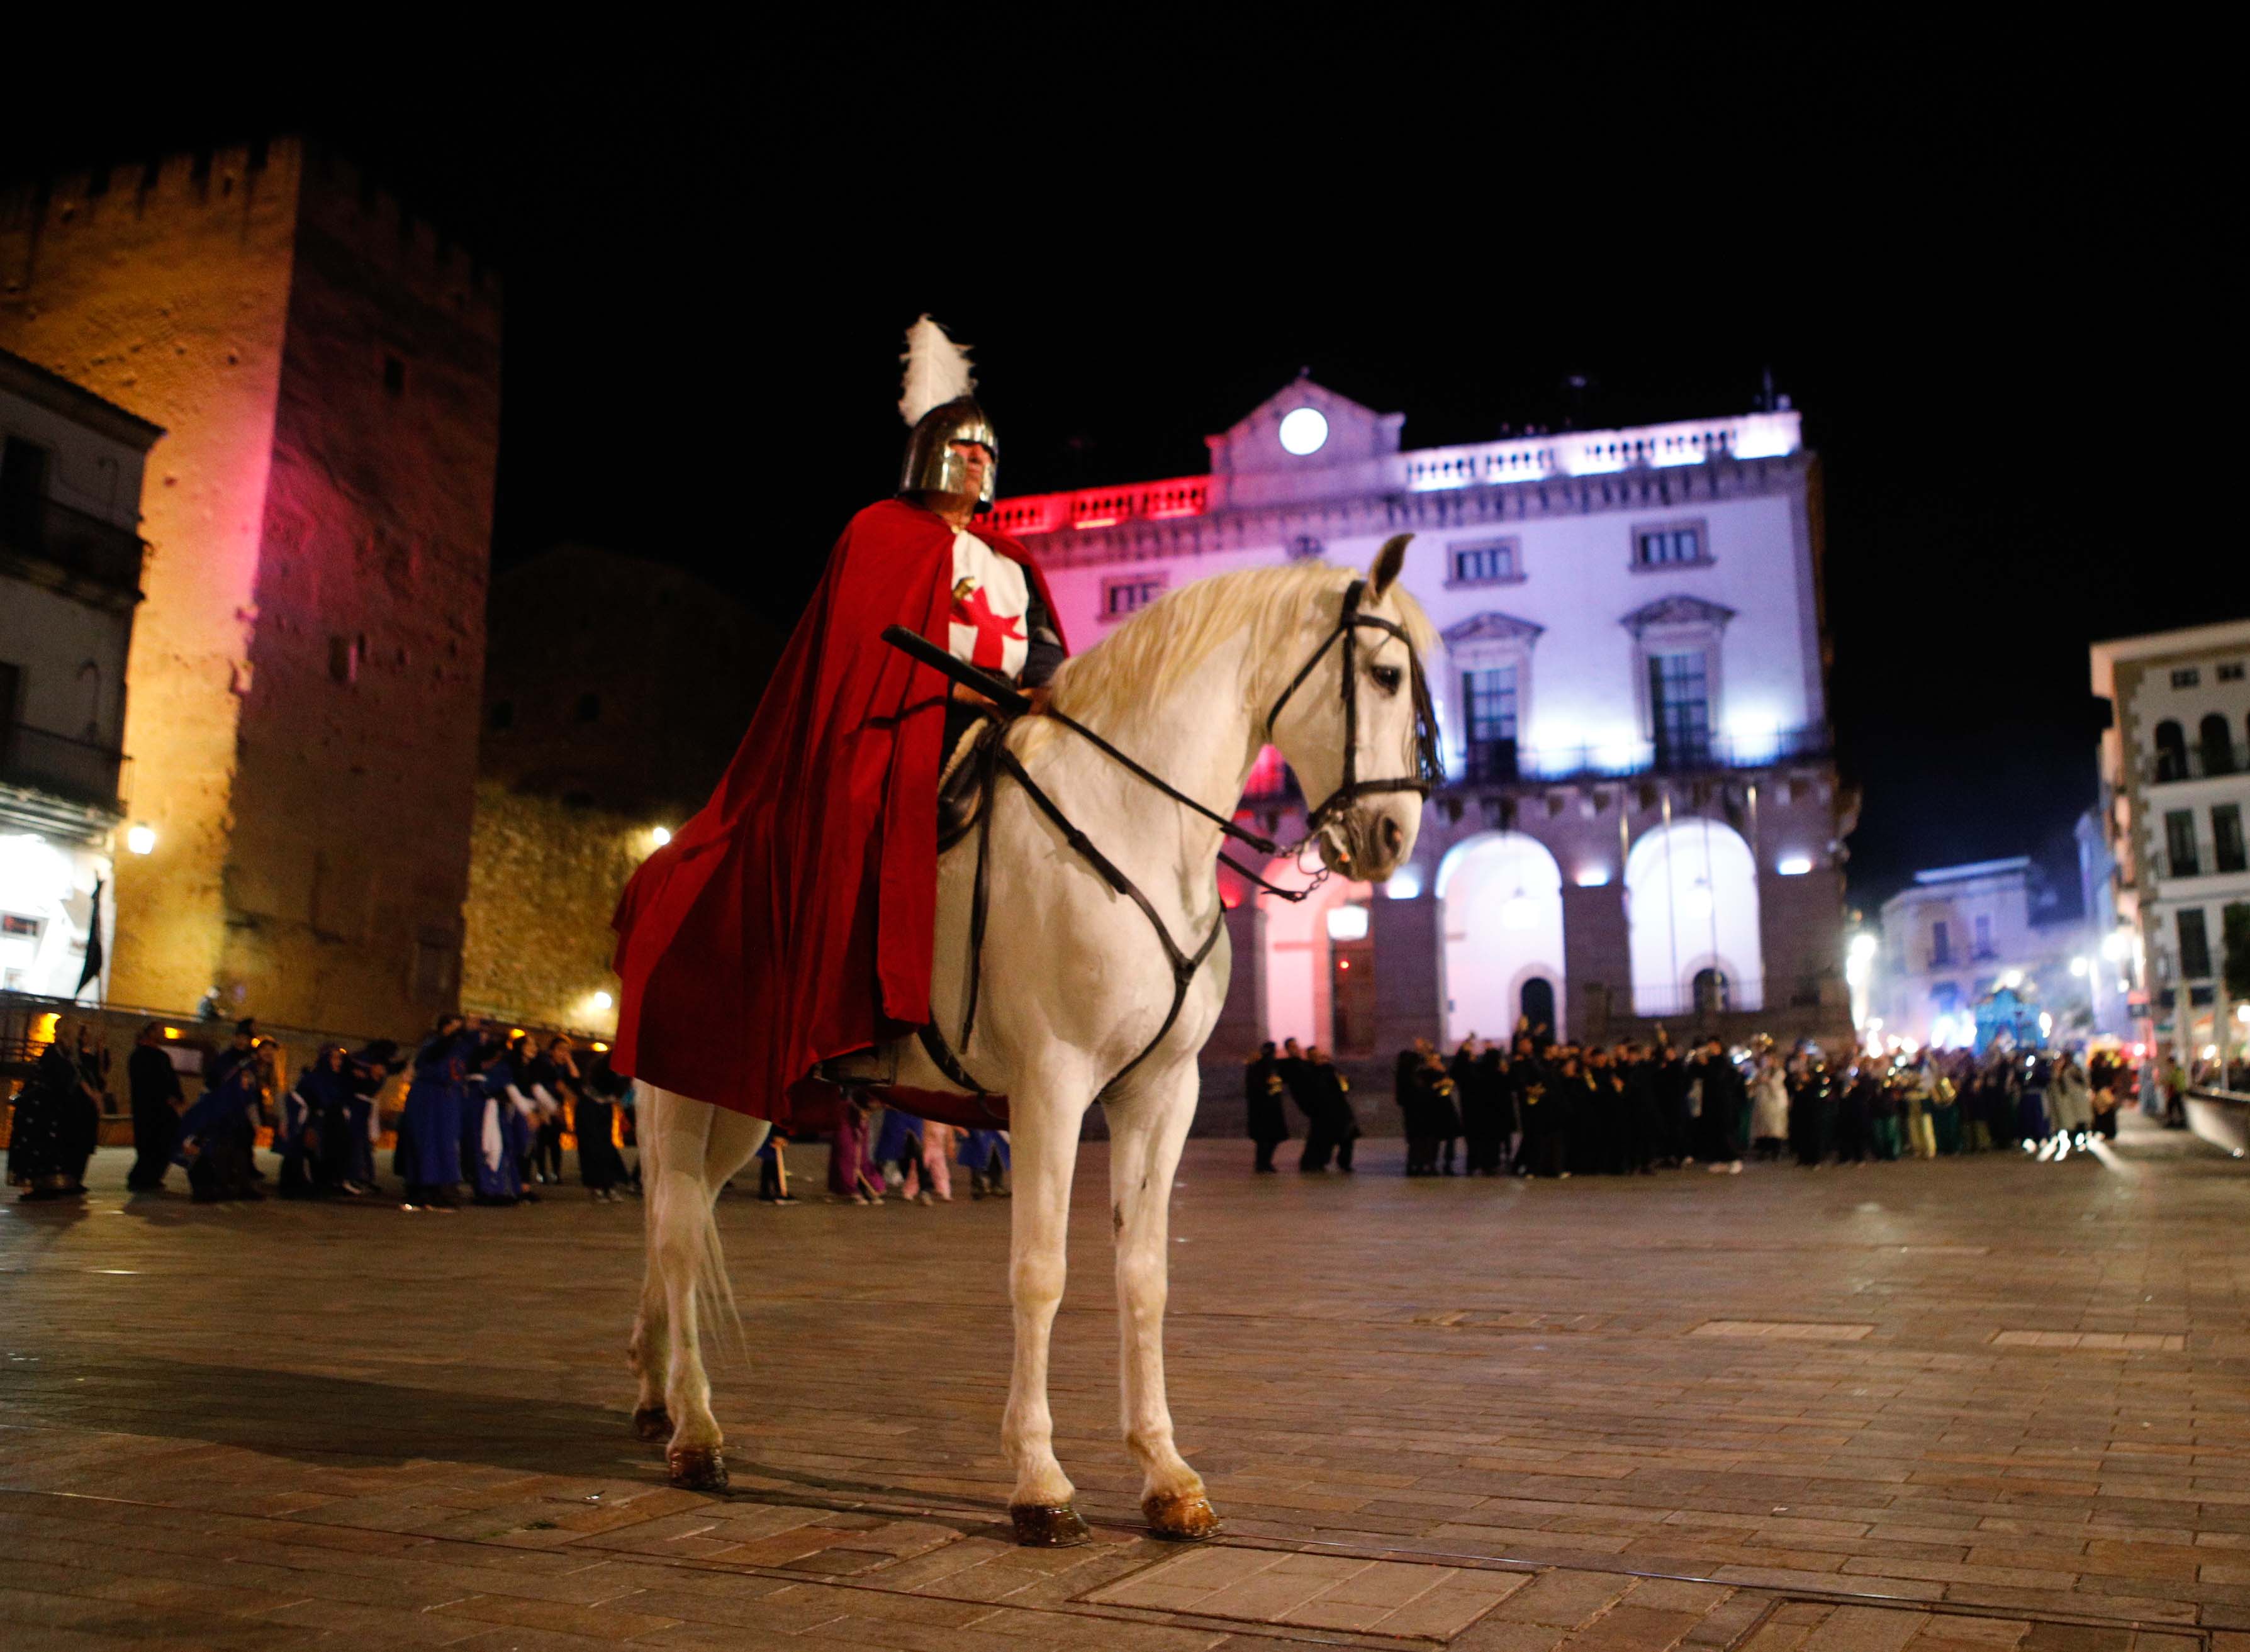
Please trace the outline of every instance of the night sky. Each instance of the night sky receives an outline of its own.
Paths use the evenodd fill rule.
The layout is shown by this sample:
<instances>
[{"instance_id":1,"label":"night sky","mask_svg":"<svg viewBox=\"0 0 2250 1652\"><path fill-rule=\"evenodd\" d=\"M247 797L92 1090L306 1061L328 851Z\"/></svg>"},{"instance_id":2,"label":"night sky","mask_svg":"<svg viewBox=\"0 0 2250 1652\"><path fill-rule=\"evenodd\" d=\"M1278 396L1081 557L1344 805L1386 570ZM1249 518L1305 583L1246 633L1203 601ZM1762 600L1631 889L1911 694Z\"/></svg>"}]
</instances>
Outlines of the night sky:
<instances>
[{"instance_id":1,"label":"night sky","mask_svg":"<svg viewBox=\"0 0 2250 1652\"><path fill-rule=\"evenodd\" d=\"M2093 798L2088 640L2250 615L2250 561L2209 499L2234 443L2238 330L2217 247L2240 184L2216 176L2220 139L2184 69L2156 87L2114 42L2077 61L2018 55L1934 72L1911 43L1699 44L1686 38L1564 68L1527 45L1481 77L1435 43L1268 84L1238 62L1135 49L1101 84L1062 69L1000 75L967 101L844 51L733 70L409 65L349 86L151 87L112 102L15 100L0 118L0 165L15 171L289 129L324 134L504 271L508 295L497 559L503 566L563 538L678 561L788 624L845 518L891 487L903 433L894 411L901 332L925 309L973 347L1009 493L1202 472L1204 442L1304 368L1340 394L1406 416L1407 446L1485 439L1530 424L1591 427L1746 411L1769 369L1826 462L1833 719L1846 775L1865 793L1849 870L1853 904L1870 907L1922 865L2032 851L2066 870L2070 822Z\"/></svg>"}]
</instances>

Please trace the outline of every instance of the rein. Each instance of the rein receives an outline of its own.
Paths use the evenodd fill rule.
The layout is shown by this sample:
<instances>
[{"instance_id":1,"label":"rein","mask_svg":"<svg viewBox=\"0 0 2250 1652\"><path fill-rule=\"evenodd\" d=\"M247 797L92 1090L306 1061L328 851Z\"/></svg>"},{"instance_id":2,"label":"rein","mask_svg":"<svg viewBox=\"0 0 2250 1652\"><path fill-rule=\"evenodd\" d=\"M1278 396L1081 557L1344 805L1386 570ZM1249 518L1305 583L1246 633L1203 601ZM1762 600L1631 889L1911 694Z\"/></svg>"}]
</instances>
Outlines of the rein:
<instances>
[{"instance_id":1,"label":"rein","mask_svg":"<svg viewBox=\"0 0 2250 1652\"><path fill-rule=\"evenodd\" d=\"M1343 772L1339 786L1308 817L1306 835L1294 848L1299 857L1336 816L1360 796L1408 790L1425 797L1443 777L1432 703L1418 653L1403 626L1359 610L1367 582L1355 579L1346 589L1339 622L1285 688L1265 718L1267 744L1283 709L1331 648L1342 642L1342 696L1345 721ZM1167 957L1175 981L1171 1006L1154 1037L1096 1092L1106 1093L1155 1051L1176 1024L1193 981L1225 926L1224 908L1195 952L1185 952L1147 895L1076 826L1004 744L1004 733L990 736L977 758L985 767L970 918L970 978L959 1045L965 1050L972 1037L980 990L982 944L989 910L988 850L997 775L1004 774L1017 783L1075 851L1115 892L1132 901L1149 921ZM1416 769L1412 776L1363 781L1357 777L1357 631L1374 629L1398 638L1408 650L1416 716ZM1032 701L1006 680L966 662L907 628L894 623L882 632L883 639L929 667L987 697L1011 719L1029 712ZM1177 788L1076 719L1050 707L1044 715L1076 733L1147 785L1215 824L1222 833L1264 856L1279 855L1281 845L1218 813ZM996 1094L972 1077L932 1018L917 1031L920 1044L946 1078L980 1097ZM1280 887L1223 852L1217 858L1262 889L1293 903L1303 901L1331 876L1324 866L1302 891Z\"/></svg>"}]
</instances>

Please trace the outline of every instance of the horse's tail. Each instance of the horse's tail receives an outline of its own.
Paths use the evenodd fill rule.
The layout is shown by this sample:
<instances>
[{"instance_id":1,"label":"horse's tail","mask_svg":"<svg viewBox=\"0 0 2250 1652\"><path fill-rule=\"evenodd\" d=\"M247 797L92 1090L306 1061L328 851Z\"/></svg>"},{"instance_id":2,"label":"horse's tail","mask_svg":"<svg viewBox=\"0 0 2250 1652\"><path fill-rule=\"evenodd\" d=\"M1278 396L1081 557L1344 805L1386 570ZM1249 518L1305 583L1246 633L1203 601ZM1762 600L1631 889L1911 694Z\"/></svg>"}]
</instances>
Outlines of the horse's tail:
<instances>
[{"instance_id":1,"label":"horse's tail","mask_svg":"<svg viewBox=\"0 0 2250 1652\"><path fill-rule=\"evenodd\" d=\"M646 1243L653 1254L666 1255L664 1240L668 1234L691 1260L699 1318L713 1331L714 1343L730 1340L719 1328L731 1327L731 1341L748 1359L747 1337L728 1273L715 1215L715 1192L707 1180L706 1150L715 1111L709 1105L652 1086L640 1131Z\"/></svg>"}]
</instances>

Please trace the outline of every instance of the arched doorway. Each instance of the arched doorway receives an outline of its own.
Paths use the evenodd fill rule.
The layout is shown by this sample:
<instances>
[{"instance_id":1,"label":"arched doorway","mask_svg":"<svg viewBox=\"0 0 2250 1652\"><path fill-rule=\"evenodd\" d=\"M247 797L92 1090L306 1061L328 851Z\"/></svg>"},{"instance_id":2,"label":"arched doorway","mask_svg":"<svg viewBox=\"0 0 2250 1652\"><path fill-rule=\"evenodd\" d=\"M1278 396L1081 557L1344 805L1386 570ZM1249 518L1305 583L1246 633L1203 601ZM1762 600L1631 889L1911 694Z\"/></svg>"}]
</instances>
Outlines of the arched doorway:
<instances>
[{"instance_id":1,"label":"arched doorway","mask_svg":"<svg viewBox=\"0 0 2250 1652\"><path fill-rule=\"evenodd\" d=\"M1533 976L1524 981L1518 999L1522 1020L1534 1029L1544 1028L1551 1034L1556 1024L1556 1008L1554 983L1543 976Z\"/></svg>"},{"instance_id":2,"label":"arched doorway","mask_svg":"<svg viewBox=\"0 0 2250 1652\"><path fill-rule=\"evenodd\" d=\"M1363 993L1371 1004L1374 959L1371 946L1352 934L1357 925L1340 919L1332 926L1329 915L1344 907L1365 908L1372 897L1370 886L1332 877L1304 900L1294 904L1261 891L1258 897L1264 916L1264 974L1266 1036L1278 1043L1293 1036L1304 1044L1335 1049L1335 991L1339 963L1349 962L1358 979L1351 983L1354 1004ZM1303 889L1312 882L1285 856L1262 868L1263 877L1283 888Z\"/></svg>"},{"instance_id":3,"label":"arched doorway","mask_svg":"<svg viewBox=\"0 0 2250 1652\"><path fill-rule=\"evenodd\" d=\"M1745 840L1722 822L1696 816L1653 829L1634 843L1626 859L1625 878L1634 1012L1641 1015L1673 1015L1717 1009L1756 1010L1763 1007L1763 991L1759 902L1754 857Z\"/></svg>"},{"instance_id":4,"label":"arched doorway","mask_svg":"<svg viewBox=\"0 0 2250 1652\"><path fill-rule=\"evenodd\" d=\"M1453 847L1439 865L1436 885L1442 918L1446 1037L1453 1044L1474 1033L1487 1038L1507 1038L1527 1009L1534 983L1544 991L1545 1022L1558 1038L1565 1033L1560 1015L1564 978L1561 871L1553 855L1538 840L1519 832L1489 832L1468 838Z\"/></svg>"}]
</instances>

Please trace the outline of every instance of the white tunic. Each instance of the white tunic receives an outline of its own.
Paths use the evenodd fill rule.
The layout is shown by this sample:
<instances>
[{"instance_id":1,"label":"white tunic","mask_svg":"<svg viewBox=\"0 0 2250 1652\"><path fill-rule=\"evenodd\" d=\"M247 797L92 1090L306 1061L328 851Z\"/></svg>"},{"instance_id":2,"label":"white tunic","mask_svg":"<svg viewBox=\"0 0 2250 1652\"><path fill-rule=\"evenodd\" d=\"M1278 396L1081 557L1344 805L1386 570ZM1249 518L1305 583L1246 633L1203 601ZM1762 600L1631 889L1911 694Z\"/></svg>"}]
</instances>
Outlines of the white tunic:
<instances>
[{"instance_id":1,"label":"white tunic","mask_svg":"<svg viewBox=\"0 0 2250 1652\"><path fill-rule=\"evenodd\" d=\"M1029 639L1025 616L1031 599L1028 581L1022 567L967 531L957 531L953 547L953 578L949 649L958 659L1017 678L1025 665Z\"/></svg>"}]
</instances>

